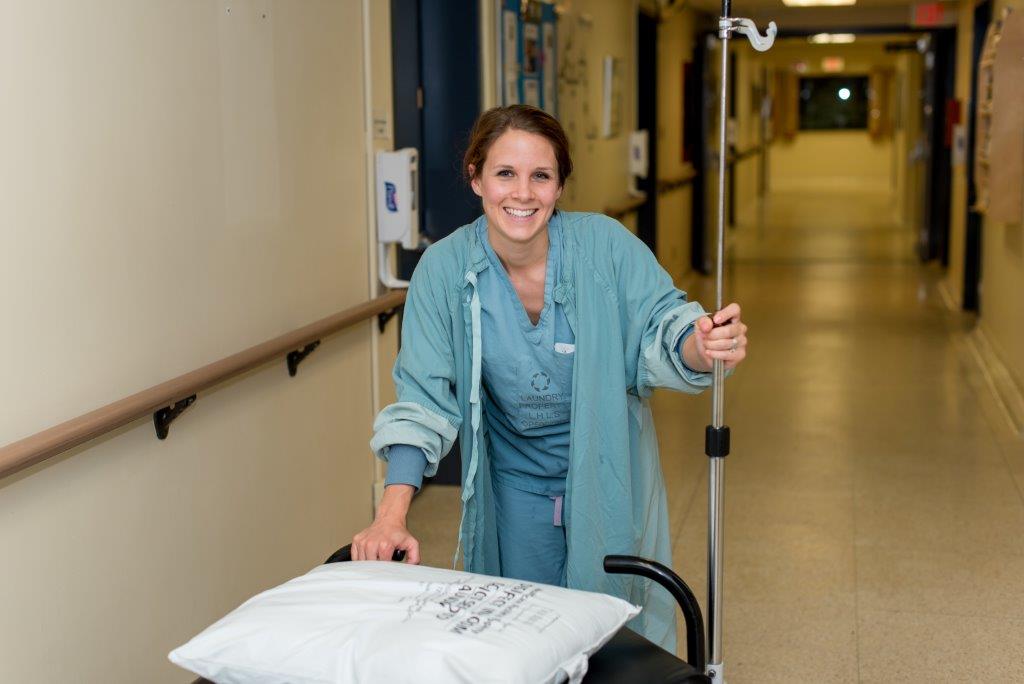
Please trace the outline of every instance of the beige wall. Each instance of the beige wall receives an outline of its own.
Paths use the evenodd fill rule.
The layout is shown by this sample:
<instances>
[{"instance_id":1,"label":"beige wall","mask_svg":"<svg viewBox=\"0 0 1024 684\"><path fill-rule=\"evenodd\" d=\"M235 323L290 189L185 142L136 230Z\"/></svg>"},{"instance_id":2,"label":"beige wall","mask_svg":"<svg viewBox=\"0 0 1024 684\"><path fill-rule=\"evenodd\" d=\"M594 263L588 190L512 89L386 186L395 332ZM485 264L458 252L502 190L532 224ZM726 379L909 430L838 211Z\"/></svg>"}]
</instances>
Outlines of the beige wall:
<instances>
[{"instance_id":1,"label":"beige wall","mask_svg":"<svg viewBox=\"0 0 1024 684\"><path fill-rule=\"evenodd\" d=\"M369 35L367 47L369 60L363 60L364 76L364 89L368 91L370 107L367 116L377 123L384 122L383 131L375 130L380 127L376 125L368 146L374 151L394 149L394 141L391 54L390 0L363 0L368 10L364 17ZM381 333L376 324L370 325L372 366L371 391L372 410L375 415L381 408L397 400L392 375L392 369L398 352L400 319L396 317ZM370 238L367 242L369 275L371 296L382 294L385 290L378 277L378 254L374 230L369 230ZM374 472L374 501L376 505L383 493L386 463L372 457ZM372 184L367 184L368 227L376 224L375 197ZM375 178L375 155L366 154L366 178ZM397 273L396 248L392 248L392 272Z\"/></svg>"},{"instance_id":2,"label":"beige wall","mask_svg":"<svg viewBox=\"0 0 1024 684\"><path fill-rule=\"evenodd\" d=\"M967 175L967 163L952 165L951 205L948 267L944 281L944 288L952 301L958 307L962 305L964 268L967 201L968 194ZM973 23L974 0L960 0L957 12L957 29L955 95L961 107L963 125L966 125L968 114L973 105L973 96L971 92Z\"/></svg>"},{"instance_id":3,"label":"beige wall","mask_svg":"<svg viewBox=\"0 0 1024 684\"><path fill-rule=\"evenodd\" d=\"M911 99L913 90L908 82L909 53L902 53L897 60L896 70L893 81L893 137L892 152L893 186L896 214L907 223L910 219L909 214L910 210L909 197L910 197L908 172L910 165L908 153L910 149L912 132L908 130L907 112L913 109Z\"/></svg>"},{"instance_id":4,"label":"beige wall","mask_svg":"<svg viewBox=\"0 0 1024 684\"><path fill-rule=\"evenodd\" d=\"M64 2L9 4L0 32L5 106L0 111L0 178L7 200L0 205L0 306L6 333L0 341L6 401L0 419L2 445L366 299L371 295L363 11L360 2L175 1ZM326 340L291 380L281 361L202 395L161 443L146 419L0 483L0 644L0 681L186 681L188 676L165 661L167 652L252 593L309 569L370 519L373 464L366 445L373 415L373 368L388 366L386 354L374 355L369 322ZM372 0L375 21L386 18L386 1ZM375 96L370 110L386 112L390 105Z\"/></svg>"},{"instance_id":5,"label":"beige wall","mask_svg":"<svg viewBox=\"0 0 1024 684\"><path fill-rule=\"evenodd\" d=\"M736 94L735 123L736 137L734 145L738 153L746 152L762 144L762 138L760 110L762 103L759 93L763 93L764 83L764 64L758 60L755 52L744 39L732 42L736 55L735 73L730 76L736 80ZM735 177L734 186L736 214L735 221L741 223L755 220L762 161L760 155L753 155L735 163L733 170Z\"/></svg>"},{"instance_id":6,"label":"beige wall","mask_svg":"<svg viewBox=\"0 0 1024 684\"><path fill-rule=\"evenodd\" d=\"M1019 389L1024 387L1024 289L1024 224L1005 224L985 217L982 226L982 257L981 326L997 354L1008 369ZM993 18L997 18L1006 6L1018 12L1024 12L1024 0L997 0L993 8Z\"/></svg>"},{"instance_id":7,"label":"beige wall","mask_svg":"<svg viewBox=\"0 0 1024 684\"><path fill-rule=\"evenodd\" d=\"M683 115L683 99L681 91L683 64L693 60L696 18L692 9L685 9L672 15L658 26L658 64L657 87L658 93L657 178L664 180L671 180L693 173L693 164L682 161ZM658 197L657 214L657 254L662 264L678 283L690 270L692 186L684 186Z\"/></svg>"},{"instance_id":8,"label":"beige wall","mask_svg":"<svg viewBox=\"0 0 1024 684\"><path fill-rule=\"evenodd\" d=\"M921 87L923 75L922 57L917 52L904 52L897 59L897 82L899 89L897 96L901 101L899 105L902 112L899 131L895 138L894 165L897 169L897 174L894 178L894 186L901 195L897 207L904 224L919 230L923 222L926 177L927 171L924 161L915 151L923 144L923 126L921 104Z\"/></svg>"},{"instance_id":9,"label":"beige wall","mask_svg":"<svg viewBox=\"0 0 1024 684\"><path fill-rule=\"evenodd\" d=\"M574 0L566 3L559 20L560 63L568 57L580 59L579 78L570 83L561 78L559 85L559 116L569 136L575 170L562 196L561 206L568 210L603 211L608 207L628 200L628 135L636 126L636 9L634 2L608 2L604 0ZM602 72L605 55L620 59L622 125L619 133L610 139L601 136ZM573 46L570 53L565 45L571 31ZM632 228L636 217L628 217L627 224Z\"/></svg>"},{"instance_id":10,"label":"beige wall","mask_svg":"<svg viewBox=\"0 0 1024 684\"><path fill-rule=\"evenodd\" d=\"M770 158L770 173L773 190L867 190L885 191L892 187L894 180L891 170L891 142L878 144L871 141L867 133L862 131L805 131L797 134L792 142L779 142L773 149Z\"/></svg>"}]
</instances>

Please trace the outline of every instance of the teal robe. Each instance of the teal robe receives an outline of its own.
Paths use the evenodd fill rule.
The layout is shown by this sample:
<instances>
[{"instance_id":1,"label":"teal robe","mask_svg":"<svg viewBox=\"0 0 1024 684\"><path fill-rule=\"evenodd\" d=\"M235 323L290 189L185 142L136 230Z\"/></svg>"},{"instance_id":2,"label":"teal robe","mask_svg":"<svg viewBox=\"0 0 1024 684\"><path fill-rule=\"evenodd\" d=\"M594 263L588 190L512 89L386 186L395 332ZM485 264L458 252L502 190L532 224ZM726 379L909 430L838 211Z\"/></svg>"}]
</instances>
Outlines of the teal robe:
<instances>
[{"instance_id":1,"label":"teal robe","mask_svg":"<svg viewBox=\"0 0 1024 684\"><path fill-rule=\"evenodd\" d=\"M666 650L676 652L675 605L669 593L645 578L604 574L603 559L606 554L638 555L671 566L668 508L648 396L658 386L695 394L710 384L712 375L688 370L675 350L683 333L705 311L678 289L647 247L618 222L599 214L556 212L550 221L561 221L563 267L553 297L564 307L577 342L573 379L570 458L564 506L568 587L613 594L644 608L629 626ZM394 370L398 402L383 409L375 421L371 449L384 460L392 443L422 447L428 461L426 476L431 476L458 436L462 454L462 516L459 538L466 570L495 576L500 570L488 454L487 427L481 402L488 400L481 388L480 302L476 290L477 274L490 266L474 227L487 219L483 216L427 249L412 278L405 308L401 349Z\"/></svg>"}]
</instances>

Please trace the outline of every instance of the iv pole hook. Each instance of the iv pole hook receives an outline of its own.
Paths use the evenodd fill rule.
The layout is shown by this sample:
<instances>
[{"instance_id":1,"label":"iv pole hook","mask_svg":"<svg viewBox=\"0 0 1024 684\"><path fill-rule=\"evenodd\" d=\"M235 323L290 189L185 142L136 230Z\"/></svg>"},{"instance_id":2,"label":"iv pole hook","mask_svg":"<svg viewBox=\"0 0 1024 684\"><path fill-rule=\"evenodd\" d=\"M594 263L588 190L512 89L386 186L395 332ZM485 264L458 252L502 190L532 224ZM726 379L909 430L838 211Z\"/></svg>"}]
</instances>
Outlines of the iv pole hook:
<instances>
[{"instance_id":1,"label":"iv pole hook","mask_svg":"<svg viewBox=\"0 0 1024 684\"><path fill-rule=\"evenodd\" d=\"M774 21L769 22L766 33L763 37L759 32L753 20L745 18L730 18L724 17L719 20L720 37L725 38L725 33L732 31L745 35L754 49L761 52L766 51L772 47L777 33L777 27Z\"/></svg>"}]
</instances>

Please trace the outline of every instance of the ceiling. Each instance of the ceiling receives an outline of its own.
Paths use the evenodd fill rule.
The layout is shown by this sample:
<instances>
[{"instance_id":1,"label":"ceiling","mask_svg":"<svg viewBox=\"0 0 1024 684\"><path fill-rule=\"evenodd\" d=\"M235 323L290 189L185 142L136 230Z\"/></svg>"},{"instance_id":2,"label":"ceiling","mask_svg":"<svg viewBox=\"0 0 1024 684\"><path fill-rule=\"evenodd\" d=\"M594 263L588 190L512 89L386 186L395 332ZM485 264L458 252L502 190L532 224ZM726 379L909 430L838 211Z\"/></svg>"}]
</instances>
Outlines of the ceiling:
<instances>
[{"instance_id":1,"label":"ceiling","mask_svg":"<svg viewBox=\"0 0 1024 684\"><path fill-rule=\"evenodd\" d=\"M805 33L809 30L817 29L842 30L848 32L858 32L864 30L875 30L886 27L896 29L911 26L913 6L917 3L906 0L857 0L856 5L839 7L809 7L805 8L787 7L779 0L734 0L732 4L732 16L751 18L757 21L762 31L769 20L775 21L781 34L789 32ZM689 6L715 16L721 13L721 0L676 0L670 5L674 7ZM946 16L955 16L952 3L944 3L951 7Z\"/></svg>"}]
</instances>

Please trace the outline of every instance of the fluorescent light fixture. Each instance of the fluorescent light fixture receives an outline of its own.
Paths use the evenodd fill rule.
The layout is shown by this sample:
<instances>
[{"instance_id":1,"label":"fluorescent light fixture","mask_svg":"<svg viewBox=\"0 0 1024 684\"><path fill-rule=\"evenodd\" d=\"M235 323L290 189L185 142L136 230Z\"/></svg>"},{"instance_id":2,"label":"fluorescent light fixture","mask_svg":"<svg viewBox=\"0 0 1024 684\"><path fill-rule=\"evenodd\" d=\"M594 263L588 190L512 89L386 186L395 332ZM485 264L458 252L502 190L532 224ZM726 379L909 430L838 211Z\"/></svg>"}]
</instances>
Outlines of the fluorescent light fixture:
<instances>
[{"instance_id":1,"label":"fluorescent light fixture","mask_svg":"<svg viewBox=\"0 0 1024 684\"><path fill-rule=\"evenodd\" d=\"M821 33L810 36L808 40L812 43L819 44L838 44L853 43L856 38L854 34L850 33Z\"/></svg>"},{"instance_id":2,"label":"fluorescent light fixture","mask_svg":"<svg viewBox=\"0 0 1024 684\"><path fill-rule=\"evenodd\" d=\"M783 5L794 7L806 7L829 6L847 6L856 4L856 0L783 0Z\"/></svg>"}]
</instances>

